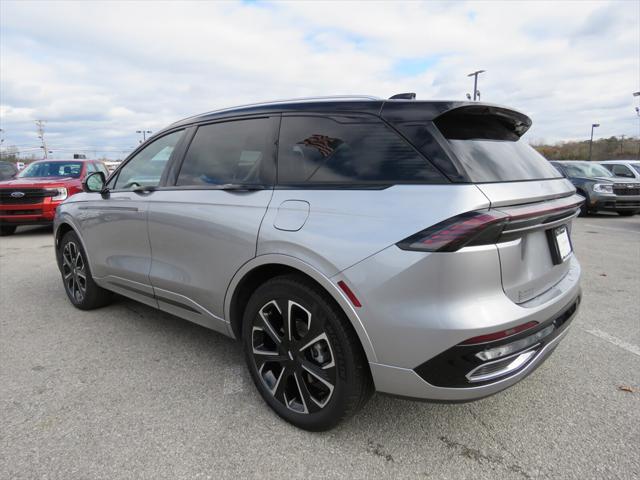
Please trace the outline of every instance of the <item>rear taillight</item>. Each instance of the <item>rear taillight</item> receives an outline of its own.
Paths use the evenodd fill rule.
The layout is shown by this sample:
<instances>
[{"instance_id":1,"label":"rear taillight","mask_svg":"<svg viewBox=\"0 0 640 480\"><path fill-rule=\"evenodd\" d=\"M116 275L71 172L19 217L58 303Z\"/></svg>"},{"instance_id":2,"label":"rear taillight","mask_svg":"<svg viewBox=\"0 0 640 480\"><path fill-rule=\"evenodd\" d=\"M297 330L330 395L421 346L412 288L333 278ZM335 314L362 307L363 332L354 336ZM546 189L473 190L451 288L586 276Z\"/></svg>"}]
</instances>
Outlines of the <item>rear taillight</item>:
<instances>
[{"instance_id":1,"label":"rear taillight","mask_svg":"<svg viewBox=\"0 0 640 480\"><path fill-rule=\"evenodd\" d=\"M496 210L467 212L450 218L417 233L397 243L398 247L404 250L412 250L432 252L452 252L466 246L476 245L493 244L497 242L508 219L508 215Z\"/></svg>"}]
</instances>

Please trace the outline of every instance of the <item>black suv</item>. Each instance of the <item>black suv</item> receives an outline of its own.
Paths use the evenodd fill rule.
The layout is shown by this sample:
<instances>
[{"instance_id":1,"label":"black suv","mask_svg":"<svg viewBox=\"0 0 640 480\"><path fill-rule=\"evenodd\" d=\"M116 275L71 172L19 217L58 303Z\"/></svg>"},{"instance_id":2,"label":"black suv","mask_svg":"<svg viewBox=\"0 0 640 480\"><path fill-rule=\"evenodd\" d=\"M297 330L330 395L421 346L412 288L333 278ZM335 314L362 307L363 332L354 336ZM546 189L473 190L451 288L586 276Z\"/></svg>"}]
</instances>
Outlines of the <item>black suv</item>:
<instances>
[{"instance_id":1,"label":"black suv","mask_svg":"<svg viewBox=\"0 0 640 480\"><path fill-rule=\"evenodd\" d=\"M640 182L614 176L611 172L601 165L594 162L584 161L550 161L563 175L573 183L580 195L584 196L586 200L581 209L581 214L585 215L602 211L612 211L624 216L630 216L640 212Z\"/></svg>"}]
</instances>

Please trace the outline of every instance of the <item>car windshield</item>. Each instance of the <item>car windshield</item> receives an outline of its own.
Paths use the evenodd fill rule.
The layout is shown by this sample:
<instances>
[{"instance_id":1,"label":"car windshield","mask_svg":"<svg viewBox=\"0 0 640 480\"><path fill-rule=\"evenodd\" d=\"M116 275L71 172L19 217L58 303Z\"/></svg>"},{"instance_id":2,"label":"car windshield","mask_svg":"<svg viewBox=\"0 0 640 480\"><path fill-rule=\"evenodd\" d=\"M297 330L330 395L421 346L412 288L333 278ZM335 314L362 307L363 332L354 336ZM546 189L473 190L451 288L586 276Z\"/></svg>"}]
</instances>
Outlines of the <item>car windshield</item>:
<instances>
[{"instance_id":1,"label":"car windshield","mask_svg":"<svg viewBox=\"0 0 640 480\"><path fill-rule=\"evenodd\" d=\"M39 162L35 162L27 166L18 176L20 178L47 177L66 177L79 178L82 170L82 162L43 161Z\"/></svg>"},{"instance_id":2,"label":"car windshield","mask_svg":"<svg viewBox=\"0 0 640 480\"><path fill-rule=\"evenodd\" d=\"M604 177L613 177L613 174L604 167L598 164L585 162L583 163L567 163L561 164L565 169L569 177L585 177L589 178Z\"/></svg>"}]
</instances>

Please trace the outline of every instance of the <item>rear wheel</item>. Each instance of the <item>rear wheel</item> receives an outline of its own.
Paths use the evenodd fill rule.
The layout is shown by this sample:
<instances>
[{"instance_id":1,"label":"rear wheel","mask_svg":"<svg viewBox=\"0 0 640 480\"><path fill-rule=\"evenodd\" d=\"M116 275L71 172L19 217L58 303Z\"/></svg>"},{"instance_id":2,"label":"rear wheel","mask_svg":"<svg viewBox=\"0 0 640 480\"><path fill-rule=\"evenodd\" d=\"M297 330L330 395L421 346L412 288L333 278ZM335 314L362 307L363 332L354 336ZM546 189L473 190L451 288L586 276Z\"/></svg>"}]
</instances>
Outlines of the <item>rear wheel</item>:
<instances>
[{"instance_id":1,"label":"rear wheel","mask_svg":"<svg viewBox=\"0 0 640 480\"><path fill-rule=\"evenodd\" d=\"M303 278L293 275L273 278L257 289L248 302L243 321L243 340L246 359L253 380L264 399L279 416L296 426L308 430L317 431L328 430L357 411L369 398L372 390L370 377L365 357L356 335L343 314L319 287Z\"/></svg>"},{"instance_id":2,"label":"rear wheel","mask_svg":"<svg viewBox=\"0 0 640 480\"><path fill-rule=\"evenodd\" d=\"M617 214L621 216L632 216L639 212L631 211L617 211Z\"/></svg>"},{"instance_id":3,"label":"rear wheel","mask_svg":"<svg viewBox=\"0 0 640 480\"><path fill-rule=\"evenodd\" d=\"M17 226L13 225L3 225L1 226L0 227L0 236L7 236L12 235L16 232Z\"/></svg>"},{"instance_id":4,"label":"rear wheel","mask_svg":"<svg viewBox=\"0 0 640 480\"><path fill-rule=\"evenodd\" d=\"M88 310L101 307L109 303L111 299L111 292L99 287L94 281L92 277L86 255L78 238L75 232L70 231L63 236L58 252L58 259L65 291L69 299L74 306L83 310Z\"/></svg>"}]
</instances>

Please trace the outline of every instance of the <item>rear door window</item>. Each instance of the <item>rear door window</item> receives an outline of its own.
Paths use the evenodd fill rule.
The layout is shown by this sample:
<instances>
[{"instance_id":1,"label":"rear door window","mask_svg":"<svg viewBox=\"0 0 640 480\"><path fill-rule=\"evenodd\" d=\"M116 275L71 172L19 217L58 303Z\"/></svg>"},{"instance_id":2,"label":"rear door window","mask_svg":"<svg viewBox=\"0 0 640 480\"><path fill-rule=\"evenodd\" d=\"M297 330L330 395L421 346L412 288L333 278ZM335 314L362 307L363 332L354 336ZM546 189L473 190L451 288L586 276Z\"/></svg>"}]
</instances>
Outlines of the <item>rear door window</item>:
<instances>
[{"instance_id":1,"label":"rear door window","mask_svg":"<svg viewBox=\"0 0 640 480\"><path fill-rule=\"evenodd\" d=\"M212 186L229 184L252 185L272 185L275 174L275 144L278 118L256 118L251 119L231 121L201 126L197 130L184 159L177 181L177 186Z\"/></svg>"},{"instance_id":2,"label":"rear door window","mask_svg":"<svg viewBox=\"0 0 640 480\"><path fill-rule=\"evenodd\" d=\"M442 183L446 180L426 159L394 131L376 117L360 116L284 116L281 123L278 157L278 184L291 185L352 185L414 183Z\"/></svg>"}]
</instances>

